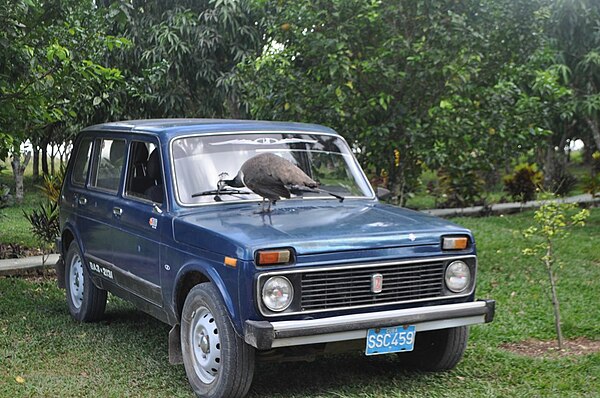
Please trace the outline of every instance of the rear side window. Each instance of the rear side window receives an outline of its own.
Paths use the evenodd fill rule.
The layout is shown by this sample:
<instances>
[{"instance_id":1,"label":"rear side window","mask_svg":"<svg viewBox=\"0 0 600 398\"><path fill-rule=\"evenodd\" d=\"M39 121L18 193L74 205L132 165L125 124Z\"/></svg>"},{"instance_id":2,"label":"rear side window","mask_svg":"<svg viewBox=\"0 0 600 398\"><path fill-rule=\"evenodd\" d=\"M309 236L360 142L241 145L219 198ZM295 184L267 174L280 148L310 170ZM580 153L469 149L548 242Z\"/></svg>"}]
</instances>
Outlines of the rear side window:
<instances>
[{"instance_id":1,"label":"rear side window","mask_svg":"<svg viewBox=\"0 0 600 398\"><path fill-rule=\"evenodd\" d=\"M113 192L117 192L120 182L120 178L124 163L126 144L125 140L119 139L98 139L99 149L96 156L95 166L91 186Z\"/></svg>"},{"instance_id":2,"label":"rear side window","mask_svg":"<svg viewBox=\"0 0 600 398\"><path fill-rule=\"evenodd\" d=\"M89 160L91 156L92 144L92 138L85 138L81 140L79 145L73 168L71 180L72 180L73 184L81 185L85 185L86 180L89 166Z\"/></svg>"}]
</instances>

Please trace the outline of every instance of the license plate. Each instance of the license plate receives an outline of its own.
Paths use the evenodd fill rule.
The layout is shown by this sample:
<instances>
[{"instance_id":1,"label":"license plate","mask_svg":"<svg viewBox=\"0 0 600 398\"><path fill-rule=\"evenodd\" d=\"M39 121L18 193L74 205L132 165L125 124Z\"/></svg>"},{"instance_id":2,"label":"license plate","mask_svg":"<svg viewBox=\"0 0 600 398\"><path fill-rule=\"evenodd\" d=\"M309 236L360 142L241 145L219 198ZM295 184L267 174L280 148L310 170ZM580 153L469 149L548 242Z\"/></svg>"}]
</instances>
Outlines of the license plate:
<instances>
[{"instance_id":1,"label":"license plate","mask_svg":"<svg viewBox=\"0 0 600 398\"><path fill-rule=\"evenodd\" d=\"M406 327L402 326L384 328L368 329L365 355L376 355L400 352L413 350L416 332L414 324Z\"/></svg>"}]
</instances>

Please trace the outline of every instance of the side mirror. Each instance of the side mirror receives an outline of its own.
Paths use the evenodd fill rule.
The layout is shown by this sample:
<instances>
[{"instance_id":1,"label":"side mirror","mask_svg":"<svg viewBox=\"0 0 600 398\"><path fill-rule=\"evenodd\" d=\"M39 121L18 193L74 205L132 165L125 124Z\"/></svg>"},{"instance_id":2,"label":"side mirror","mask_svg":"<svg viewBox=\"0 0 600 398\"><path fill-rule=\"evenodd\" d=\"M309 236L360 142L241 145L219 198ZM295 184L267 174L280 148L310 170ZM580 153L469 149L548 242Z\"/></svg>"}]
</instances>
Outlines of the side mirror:
<instances>
[{"instance_id":1,"label":"side mirror","mask_svg":"<svg viewBox=\"0 0 600 398\"><path fill-rule=\"evenodd\" d=\"M385 188L379 187L377 187L376 191L376 195L379 200L386 200L390 198L392 196L391 191Z\"/></svg>"}]
</instances>

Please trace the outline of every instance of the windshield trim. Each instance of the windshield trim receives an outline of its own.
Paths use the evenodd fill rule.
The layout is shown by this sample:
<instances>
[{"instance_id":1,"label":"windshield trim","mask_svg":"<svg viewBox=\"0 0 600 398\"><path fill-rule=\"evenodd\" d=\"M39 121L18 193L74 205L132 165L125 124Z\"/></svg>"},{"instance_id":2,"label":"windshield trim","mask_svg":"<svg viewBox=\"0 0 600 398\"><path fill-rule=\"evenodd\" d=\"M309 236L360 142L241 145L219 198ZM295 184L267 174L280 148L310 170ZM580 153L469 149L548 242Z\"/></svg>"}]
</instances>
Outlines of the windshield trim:
<instances>
[{"instance_id":1,"label":"windshield trim","mask_svg":"<svg viewBox=\"0 0 600 398\"><path fill-rule=\"evenodd\" d=\"M223 202L212 202L191 204L187 203L182 203L179 198L179 187L177 181L175 170L175 163L173 160L173 144L176 140L200 136L204 137L225 135L246 134L305 134L336 137L342 140L350 150L352 152L345 138L338 134L325 132L289 130L251 130L229 131L210 133L193 133L172 137L169 142L169 159L174 198L178 206L182 208L194 208L203 206L248 203L259 203L263 199L230 200ZM371 196L346 196L345 199L376 199L375 193L362 168L353 153L352 158L355 165L360 172L360 176L368 187ZM307 197L302 200L338 200L332 197L331 199L323 197Z\"/></svg>"}]
</instances>

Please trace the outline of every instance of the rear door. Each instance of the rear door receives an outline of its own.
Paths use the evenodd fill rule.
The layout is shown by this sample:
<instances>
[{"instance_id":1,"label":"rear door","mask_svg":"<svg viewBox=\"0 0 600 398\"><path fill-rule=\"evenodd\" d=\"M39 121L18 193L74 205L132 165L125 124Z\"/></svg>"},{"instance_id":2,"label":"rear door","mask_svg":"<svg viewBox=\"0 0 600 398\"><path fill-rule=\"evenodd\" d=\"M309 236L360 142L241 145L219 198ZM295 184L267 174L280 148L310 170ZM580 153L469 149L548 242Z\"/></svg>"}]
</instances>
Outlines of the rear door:
<instances>
[{"instance_id":1,"label":"rear door","mask_svg":"<svg viewBox=\"0 0 600 398\"><path fill-rule=\"evenodd\" d=\"M91 169L89 175L86 189L80 189L76 195L76 205L78 209L79 219L77 228L80 234L84 255L90 264L90 268L108 279L113 279L112 274L108 270L113 260L113 246L114 238L112 225L115 214L116 200L122 181L126 144L126 140L122 138L116 138L108 136L102 136L94 139L94 149L92 155Z\"/></svg>"}]
</instances>

